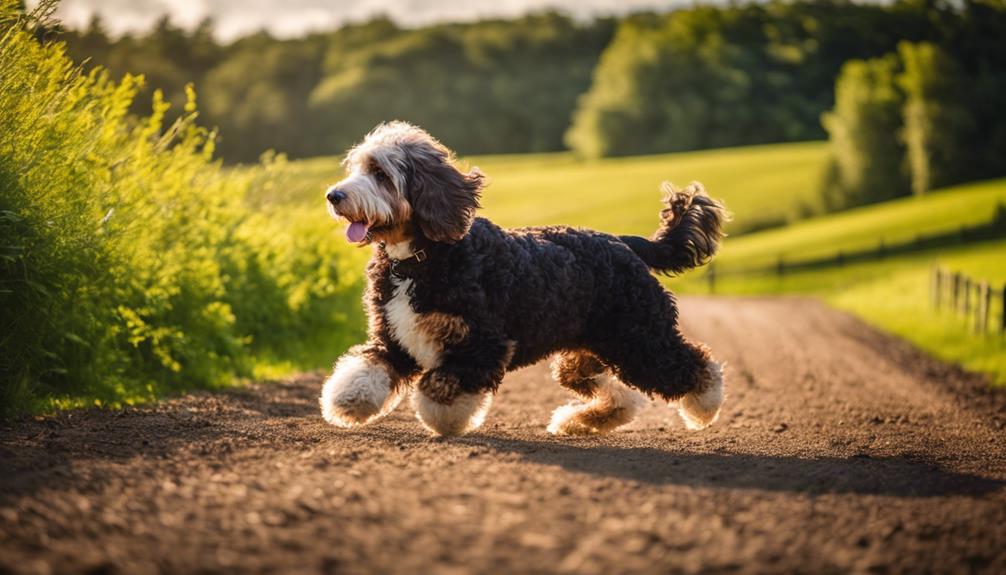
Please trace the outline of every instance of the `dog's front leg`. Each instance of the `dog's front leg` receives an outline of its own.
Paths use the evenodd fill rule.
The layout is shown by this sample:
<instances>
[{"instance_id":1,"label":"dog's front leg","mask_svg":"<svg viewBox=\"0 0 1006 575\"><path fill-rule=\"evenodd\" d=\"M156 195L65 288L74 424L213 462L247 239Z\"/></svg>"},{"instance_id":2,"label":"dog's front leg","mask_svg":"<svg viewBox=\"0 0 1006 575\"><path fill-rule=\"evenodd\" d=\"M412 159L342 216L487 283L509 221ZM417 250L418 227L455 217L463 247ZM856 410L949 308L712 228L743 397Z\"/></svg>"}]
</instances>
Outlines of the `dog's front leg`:
<instances>
[{"instance_id":1,"label":"dog's front leg","mask_svg":"<svg viewBox=\"0 0 1006 575\"><path fill-rule=\"evenodd\" d=\"M320 401L323 416L328 422L341 427L352 427L369 423L388 414L398 405L407 388L409 379L417 373L417 367L410 357L399 350L391 349L379 343L371 343L352 348L338 360L333 371L324 384Z\"/></svg>"},{"instance_id":2,"label":"dog's front leg","mask_svg":"<svg viewBox=\"0 0 1006 575\"><path fill-rule=\"evenodd\" d=\"M479 337L475 336L462 345L446 349L442 356L440 366L423 373L419 379L414 399L417 417L425 426L436 434L448 436L462 435L481 426L492 402L493 394L502 380L513 353L513 344L500 337Z\"/></svg>"}]
</instances>

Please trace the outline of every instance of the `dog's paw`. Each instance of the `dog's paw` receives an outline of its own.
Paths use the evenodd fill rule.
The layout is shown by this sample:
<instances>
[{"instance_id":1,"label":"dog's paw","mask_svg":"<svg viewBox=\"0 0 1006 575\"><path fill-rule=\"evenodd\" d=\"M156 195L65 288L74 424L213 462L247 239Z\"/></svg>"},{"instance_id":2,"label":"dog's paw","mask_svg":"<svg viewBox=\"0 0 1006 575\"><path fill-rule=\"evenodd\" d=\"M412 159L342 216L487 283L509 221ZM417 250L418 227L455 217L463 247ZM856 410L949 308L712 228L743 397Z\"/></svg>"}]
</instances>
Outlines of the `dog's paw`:
<instances>
[{"instance_id":1,"label":"dog's paw","mask_svg":"<svg viewBox=\"0 0 1006 575\"><path fill-rule=\"evenodd\" d=\"M609 380L596 391L595 397L586 403L575 401L558 408L553 412L547 431L556 435L584 435L606 433L632 421L636 415L648 403L645 396L607 375Z\"/></svg>"},{"instance_id":2,"label":"dog's paw","mask_svg":"<svg viewBox=\"0 0 1006 575\"><path fill-rule=\"evenodd\" d=\"M577 401L556 408L552 414L550 421L547 427L548 432L555 435L587 435L599 433L597 429L586 424L580 419L584 412L590 408L589 404Z\"/></svg>"},{"instance_id":3,"label":"dog's paw","mask_svg":"<svg viewBox=\"0 0 1006 575\"><path fill-rule=\"evenodd\" d=\"M361 357L349 355L342 358L337 364L332 374L325 382L320 399L322 414L325 420L334 425L341 427L352 427L366 424L391 412L401 400L401 395L391 391L391 378L383 366L369 363Z\"/></svg>"},{"instance_id":4,"label":"dog's paw","mask_svg":"<svg viewBox=\"0 0 1006 575\"><path fill-rule=\"evenodd\" d=\"M688 429L695 430L701 430L715 422L719 418L720 409L725 397L723 377L723 367L719 363L712 361L707 365L702 384L698 390L682 396L677 403L679 413Z\"/></svg>"},{"instance_id":5,"label":"dog's paw","mask_svg":"<svg viewBox=\"0 0 1006 575\"><path fill-rule=\"evenodd\" d=\"M492 402L493 396L490 392L480 393L458 393L448 405L435 400L422 391L418 389L412 397L417 417L424 426L435 434L445 436L456 436L465 434L480 427L484 421Z\"/></svg>"}]
</instances>

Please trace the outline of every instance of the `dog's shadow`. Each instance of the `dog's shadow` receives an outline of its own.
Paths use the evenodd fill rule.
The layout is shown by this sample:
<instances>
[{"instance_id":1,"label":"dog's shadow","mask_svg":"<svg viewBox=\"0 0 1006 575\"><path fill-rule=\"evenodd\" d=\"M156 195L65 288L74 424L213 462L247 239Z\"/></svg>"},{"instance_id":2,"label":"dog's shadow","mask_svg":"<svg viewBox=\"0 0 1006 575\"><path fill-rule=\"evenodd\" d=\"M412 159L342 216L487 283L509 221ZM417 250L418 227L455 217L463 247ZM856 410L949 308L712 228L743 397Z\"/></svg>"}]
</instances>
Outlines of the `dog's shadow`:
<instances>
[{"instance_id":1,"label":"dog's shadow","mask_svg":"<svg viewBox=\"0 0 1006 575\"><path fill-rule=\"evenodd\" d=\"M775 492L791 492L815 495L834 493L919 498L953 495L979 497L1002 488L1006 482L970 474L941 469L937 465L905 456L889 457L809 457L720 453L692 453L646 447L627 447L585 444L575 441L537 441L477 435L454 440L508 454L515 454L530 462L557 466L572 472L659 485L676 485L717 489L742 489Z\"/></svg>"}]
</instances>

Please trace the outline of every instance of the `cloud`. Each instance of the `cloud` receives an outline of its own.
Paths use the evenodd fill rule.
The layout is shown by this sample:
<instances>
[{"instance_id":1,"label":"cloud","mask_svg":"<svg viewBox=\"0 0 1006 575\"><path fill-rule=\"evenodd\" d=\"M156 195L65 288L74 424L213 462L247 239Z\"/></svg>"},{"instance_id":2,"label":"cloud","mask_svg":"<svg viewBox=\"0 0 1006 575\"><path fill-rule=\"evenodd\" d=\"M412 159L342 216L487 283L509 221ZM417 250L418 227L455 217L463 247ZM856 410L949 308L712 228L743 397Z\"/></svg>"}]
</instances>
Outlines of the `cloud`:
<instances>
[{"instance_id":1,"label":"cloud","mask_svg":"<svg viewBox=\"0 0 1006 575\"><path fill-rule=\"evenodd\" d=\"M603 14L617 14L646 9L663 9L691 2L686 0L369 0L216 0L62 0L57 14L71 27L85 26L94 14L100 14L110 32L117 34L148 29L163 15L167 13L175 25L191 28L207 17L212 17L216 23L218 36L225 40L263 29L281 37L298 36L310 31L331 29L350 21L358 21L380 14L391 16L395 21L407 26L416 26L439 21L464 21L490 17L515 17L533 10L558 9L579 17ZM37 0L28 0L29 7L37 4Z\"/></svg>"}]
</instances>

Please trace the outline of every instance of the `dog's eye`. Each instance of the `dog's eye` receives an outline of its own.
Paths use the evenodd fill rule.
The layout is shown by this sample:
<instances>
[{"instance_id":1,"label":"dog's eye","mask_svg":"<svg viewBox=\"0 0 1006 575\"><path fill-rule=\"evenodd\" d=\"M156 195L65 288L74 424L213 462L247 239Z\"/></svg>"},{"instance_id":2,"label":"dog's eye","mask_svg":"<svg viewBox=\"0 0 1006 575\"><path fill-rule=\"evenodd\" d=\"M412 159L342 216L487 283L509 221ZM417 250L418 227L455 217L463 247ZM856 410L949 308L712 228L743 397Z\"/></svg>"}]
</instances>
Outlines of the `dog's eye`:
<instances>
[{"instance_id":1,"label":"dog's eye","mask_svg":"<svg viewBox=\"0 0 1006 575\"><path fill-rule=\"evenodd\" d=\"M376 180L380 182L384 182L388 180L388 176L383 170L379 168L375 168L372 173Z\"/></svg>"}]
</instances>

